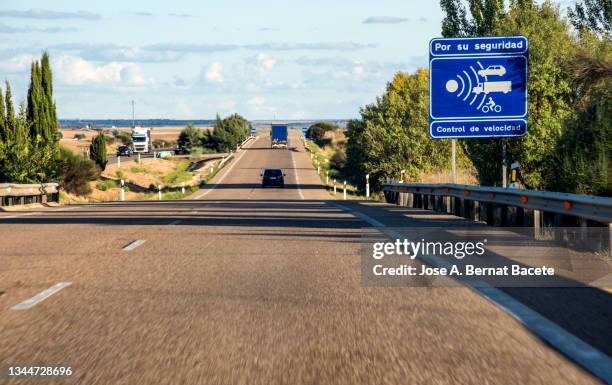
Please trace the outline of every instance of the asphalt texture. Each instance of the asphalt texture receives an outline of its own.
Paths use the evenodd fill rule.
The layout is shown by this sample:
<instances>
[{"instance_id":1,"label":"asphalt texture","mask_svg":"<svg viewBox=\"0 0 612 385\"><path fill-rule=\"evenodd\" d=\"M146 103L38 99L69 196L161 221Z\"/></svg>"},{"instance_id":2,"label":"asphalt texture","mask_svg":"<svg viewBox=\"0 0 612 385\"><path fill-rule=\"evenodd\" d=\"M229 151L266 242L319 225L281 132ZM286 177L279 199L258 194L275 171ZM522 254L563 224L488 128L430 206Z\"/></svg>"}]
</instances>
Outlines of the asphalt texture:
<instances>
[{"instance_id":1,"label":"asphalt texture","mask_svg":"<svg viewBox=\"0 0 612 385\"><path fill-rule=\"evenodd\" d=\"M469 288L366 288L361 285L360 237L377 232L368 223L328 203L336 198L325 189L296 133L292 132L289 150L271 150L268 137L260 137L246 146L208 185L183 201L121 202L25 212L0 213L0 365L69 364L76 370L72 378L38 380L0 379L0 383L150 384L596 384L601 382L531 333L511 316ZM352 202L382 222L427 220L382 203ZM260 188L262 168L282 168L286 174L285 188ZM27 310L12 310L14 306L61 282L72 283ZM135 241L143 241L130 250L123 250Z\"/></svg>"}]
</instances>

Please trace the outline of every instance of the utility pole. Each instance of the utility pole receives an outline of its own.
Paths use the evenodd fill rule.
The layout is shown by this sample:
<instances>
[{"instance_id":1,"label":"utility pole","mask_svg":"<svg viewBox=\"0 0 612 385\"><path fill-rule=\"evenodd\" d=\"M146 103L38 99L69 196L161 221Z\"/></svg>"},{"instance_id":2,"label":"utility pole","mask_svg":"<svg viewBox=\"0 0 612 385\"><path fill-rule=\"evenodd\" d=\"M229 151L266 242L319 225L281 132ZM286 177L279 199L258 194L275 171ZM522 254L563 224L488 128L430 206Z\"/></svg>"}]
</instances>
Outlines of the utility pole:
<instances>
[{"instance_id":1,"label":"utility pole","mask_svg":"<svg viewBox=\"0 0 612 385\"><path fill-rule=\"evenodd\" d=\"M507 153L506 155L507 140L506 138L502 138L502 186L503 188L507 188Z\"/></svg>"},{"instance_id":2,"label":"utility pole","mask_svg":"<svg viewBox=\"0 0 612 385\"><path fill-rule=\"evenodd\" d=\"M452 170L452 182L453 184L457 184L457 180L456 159L456 139L451 139L451 144L452 142L451 148L452 166L451 164Z\"/></svg>"}]
</instances>

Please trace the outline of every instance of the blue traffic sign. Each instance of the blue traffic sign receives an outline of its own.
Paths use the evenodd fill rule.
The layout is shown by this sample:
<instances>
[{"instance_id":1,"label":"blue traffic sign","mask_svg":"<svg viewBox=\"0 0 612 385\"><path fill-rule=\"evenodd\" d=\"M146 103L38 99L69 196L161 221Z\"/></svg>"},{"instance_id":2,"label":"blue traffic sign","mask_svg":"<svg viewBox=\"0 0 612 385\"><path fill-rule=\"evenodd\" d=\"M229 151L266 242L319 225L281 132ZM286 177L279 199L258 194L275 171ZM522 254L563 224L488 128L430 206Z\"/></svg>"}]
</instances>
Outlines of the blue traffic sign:
<instances>
[{"instance_id":1,"label":"blue traffic sign","mask_svg":"<svg viewBox=\"0 0 612 385\"><path fill-rule=\"evenodd\" d=\"M250 129L251 135L255 135L257 133L257 129L255 127L251 127L251 131Z\"/></svg>"},{"instance_id":2,"label":"blue traffic sign","mask_svg":"<svg viewBox=\"0 0 612 385\"><path fill-rule=\"evenodd\" d=\"M302 134L305 138L308 130L308 128L302 128Z\"/></svg>"},{"instance_id":3,"label":"blue traffic sign","mask_svg":"<svg viewBox=\"0 0 612 385\"><path fill-rule=\"evenodd\" d=\"M514 37L432 39L430 43L430 133L433 138L454 138L516 136L524 135L527 131L527 39L521 35Z\"/></svg>"}]
</instances>

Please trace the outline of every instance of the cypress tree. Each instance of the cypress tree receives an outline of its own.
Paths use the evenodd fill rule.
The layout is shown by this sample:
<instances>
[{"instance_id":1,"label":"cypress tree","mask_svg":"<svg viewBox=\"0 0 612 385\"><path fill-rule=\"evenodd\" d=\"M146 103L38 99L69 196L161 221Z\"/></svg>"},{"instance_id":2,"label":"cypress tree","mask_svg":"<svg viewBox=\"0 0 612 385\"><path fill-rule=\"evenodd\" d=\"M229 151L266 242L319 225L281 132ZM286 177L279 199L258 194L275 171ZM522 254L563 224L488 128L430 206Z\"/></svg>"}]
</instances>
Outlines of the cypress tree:
<instances>
[{"instance_id":1,"label":"cypress tree","mask_svg":"<svg viewBox=\"0 0 612 385\"><path fill-rule=\"evenodd\" d=\"M107 157L106 140L104 135L101 133L93 139L90 146L90 159L94 161L99 167L102 171L105 169L107 162Z\"/></svg>"},{"instance_id":2,"label":"cypress tree","mask_svg":"<svg viewBox=\"0 0 612 385\"><path fill-rule=\"evenodd\" d=\"M44 108L45 100L41 82L41 70L38 62L34 61L31 66L31 79L27 97L27 110L26 112L27 120L30 126L30 135L32 140L36 140L37 137L44 138L44 125L45 121L44 116Z\"/></svg>"},{"instance_id":3,"label":"cypress tree","mask_svg":"<svg viewBox=\"0 0 612 385\"><path fill-rule=\"evenodd\" d=\"M6 125L6 113L4 104L2 88L0 86L0 141L5 142L6 142L7 138Z\"/></svg>"},{"instance_id":4,"label":"cypress tree","mask_svg":"<svg viewBox=\"0 0 612 385\"><path fill-rule=\"evenodd\" d=\"M46 51L41 58L41 87L43 91L45 102L44 104L45 108L45 122L46 120L45 129L46 127L45 138L56 148L59 140L59 125L57 117L56 106L53 97L52 71L51 70L49 55Z\"/></svg>"},{"instance_id":5,"label":"cypress tree","mask_svg":"<svg viewBox=\"0 0 612 385\"><path fill-rule=\"evenodd\" d=\"M10 132L14 129L15 125L15 112L13 103L12 98L12 94L9 82L7 79L6 83L5 104L6 111L5 132L7 133L7 137L10 137Z\"/></svg>"}]
</instances>

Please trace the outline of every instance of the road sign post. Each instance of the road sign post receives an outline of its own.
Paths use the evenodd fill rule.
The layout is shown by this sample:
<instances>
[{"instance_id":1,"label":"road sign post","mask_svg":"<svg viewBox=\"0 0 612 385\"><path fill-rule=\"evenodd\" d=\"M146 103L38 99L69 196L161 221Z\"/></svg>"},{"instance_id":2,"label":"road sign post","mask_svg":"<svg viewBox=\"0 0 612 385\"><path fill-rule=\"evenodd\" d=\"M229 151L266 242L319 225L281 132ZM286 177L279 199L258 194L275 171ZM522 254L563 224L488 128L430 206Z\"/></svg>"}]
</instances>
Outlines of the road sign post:
<instances>
[{"instance_id":1,"label":"road sign post","mask_svg":"<svg viewBox=\"0 0 612 385\"><path fill-rule=\"evenodd\" d=\"M121 156L119 156L121 155L117 156L117 167L120 168L121 168Z\"/></svg>"},{"instance_id":2,"label":"road sign post","mask_svg":"<svg viewBox=\"0 0 612 385\"><path fill-rule=\"evenodd\" d=\"M366 174L366 198L368 198L369 200L370 194L370 189L369 178L369 174Z\"/></svg>"}]
</instances>

